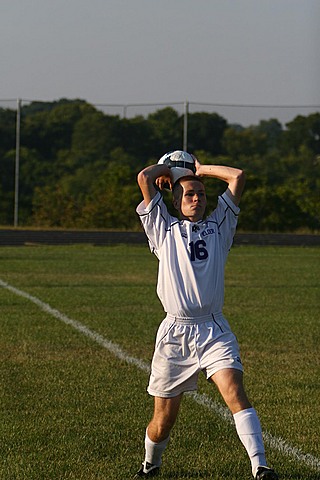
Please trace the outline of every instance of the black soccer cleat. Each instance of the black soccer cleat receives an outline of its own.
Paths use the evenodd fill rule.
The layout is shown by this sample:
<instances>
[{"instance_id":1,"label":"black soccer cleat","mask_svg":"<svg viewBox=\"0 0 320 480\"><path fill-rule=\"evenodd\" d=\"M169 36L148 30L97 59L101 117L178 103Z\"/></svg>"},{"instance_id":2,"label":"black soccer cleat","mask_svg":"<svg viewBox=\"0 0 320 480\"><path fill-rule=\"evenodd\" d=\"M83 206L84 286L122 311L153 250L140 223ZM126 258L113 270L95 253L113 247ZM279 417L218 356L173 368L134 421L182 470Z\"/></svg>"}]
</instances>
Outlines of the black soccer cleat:
<instances>
[{"instance_id":1,"label":"black soccer cleat","mask_svg":"<svg viewBox=\"0 0 320 480\"><path fill-rule=\"evenodd\" d=\"M158 475L160 470L160 469L158 466L150 464L149 462L143 462L140 469L133 478L136 479L140 478L141 477L150 478Z\"/></svg>"},{"instance_id":2,"label":"black soccer cleat","mask_svg":"<svg viewBox=\"0 0 320 480\"><path fill-rule=\"evenodd\" d=\"M258 467L255 478L255 480L278 480L279 478L275 471L272 469L265 467Z\"/></svg>"}]
</instances>

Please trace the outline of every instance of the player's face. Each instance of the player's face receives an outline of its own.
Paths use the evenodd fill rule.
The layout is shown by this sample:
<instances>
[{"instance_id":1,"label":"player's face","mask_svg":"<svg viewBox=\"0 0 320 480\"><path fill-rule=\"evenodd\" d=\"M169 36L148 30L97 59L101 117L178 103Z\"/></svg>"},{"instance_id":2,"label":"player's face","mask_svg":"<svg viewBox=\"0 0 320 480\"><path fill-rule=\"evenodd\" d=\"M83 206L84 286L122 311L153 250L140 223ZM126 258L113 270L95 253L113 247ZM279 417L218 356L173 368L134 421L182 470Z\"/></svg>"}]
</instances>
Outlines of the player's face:
<instances>
[{"instance_id":1,"label":"player's face","mask_svg":"<svg viewBox=\"0 0 320 480\"><path fill-rule=\"evenodd\" d=\"M183 219L187 219L193 222L196 222L202 219L206 208L207 202L204 184L198 181L188 180L180 182L182 189L181 197L175 201L175 206L180 212L180 214Z\"/></svg>"}]
</instances>

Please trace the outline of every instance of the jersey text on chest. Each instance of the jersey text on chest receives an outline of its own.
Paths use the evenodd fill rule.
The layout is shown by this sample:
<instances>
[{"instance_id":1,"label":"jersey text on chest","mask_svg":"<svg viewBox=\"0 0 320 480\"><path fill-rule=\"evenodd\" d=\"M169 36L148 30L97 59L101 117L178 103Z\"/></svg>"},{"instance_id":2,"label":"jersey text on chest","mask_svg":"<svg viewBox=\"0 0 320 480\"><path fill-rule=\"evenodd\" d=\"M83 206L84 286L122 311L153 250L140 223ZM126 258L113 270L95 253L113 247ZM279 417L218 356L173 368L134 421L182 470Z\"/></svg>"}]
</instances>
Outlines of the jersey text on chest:
<instances>
[{"instance_id":1,"label":"jersey text on chest","mask_svg":"<svg viewBox=\"0 0 320 480\"><path fill-rule=\"evenodd\" d=\"M204 237L205 237L211 234L214 234L215 232L213 228L209 228L205 230L200 234Z\"/></svg>"}]
</instances>

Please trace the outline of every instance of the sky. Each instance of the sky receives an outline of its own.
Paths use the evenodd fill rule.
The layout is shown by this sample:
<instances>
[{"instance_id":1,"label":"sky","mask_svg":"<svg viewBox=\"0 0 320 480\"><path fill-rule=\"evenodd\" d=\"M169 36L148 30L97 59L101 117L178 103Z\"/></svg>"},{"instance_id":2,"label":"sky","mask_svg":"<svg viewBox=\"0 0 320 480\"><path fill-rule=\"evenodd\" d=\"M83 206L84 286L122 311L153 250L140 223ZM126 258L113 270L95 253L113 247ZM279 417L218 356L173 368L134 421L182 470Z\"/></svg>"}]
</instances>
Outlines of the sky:
<instances>
[{"instance_id":1,"label":"sky","mask_svg":"<svg viewBox=\"0 0 320 480\"><path fill-rule=\"evenodd\" d=\"M285 121L298 114L307 115L320 109L320 0L0 0L0 106L6 105L1 100L16 99L53 101L62 98L81 98L93 104L155 104L178 103L177 109L183 109L183 102L190 102L189 110L203 111L206 107L197 104L213 104L209 108L227 118L243 124L273 117ZM301 106L312 105L319 107L310 109L235 107L229 105ZM131 107L131 113L148 113L146 107Z\"/></svg>"}]
</instances>

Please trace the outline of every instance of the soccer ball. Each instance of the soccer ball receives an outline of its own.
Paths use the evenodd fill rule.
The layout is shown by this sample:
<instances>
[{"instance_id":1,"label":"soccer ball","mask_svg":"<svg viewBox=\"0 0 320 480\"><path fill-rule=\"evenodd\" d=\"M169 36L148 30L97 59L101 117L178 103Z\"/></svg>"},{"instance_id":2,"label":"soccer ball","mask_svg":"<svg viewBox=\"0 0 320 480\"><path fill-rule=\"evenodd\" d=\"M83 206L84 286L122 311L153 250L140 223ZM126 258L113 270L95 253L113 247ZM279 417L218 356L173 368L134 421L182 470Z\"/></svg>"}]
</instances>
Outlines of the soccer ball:
<instances>
[{"instance_id":1,"label":"soccer ball","mask_svg":"<svg viewBox=\"0 0 320 480\"><path fill-rule=\"evenodd\" d=\"M184 176L194 175L196 171L195 162L196 158L191 154L184 151L177 150L175 151L169 152L164 155L159 159L158 164L166 164L171 170L172 175L173 179L173 184L180 178Z\"/></svg>"}]
</instances>

